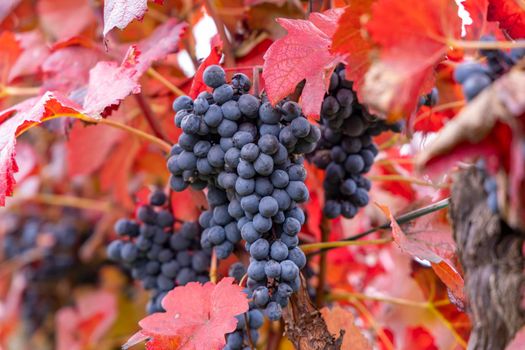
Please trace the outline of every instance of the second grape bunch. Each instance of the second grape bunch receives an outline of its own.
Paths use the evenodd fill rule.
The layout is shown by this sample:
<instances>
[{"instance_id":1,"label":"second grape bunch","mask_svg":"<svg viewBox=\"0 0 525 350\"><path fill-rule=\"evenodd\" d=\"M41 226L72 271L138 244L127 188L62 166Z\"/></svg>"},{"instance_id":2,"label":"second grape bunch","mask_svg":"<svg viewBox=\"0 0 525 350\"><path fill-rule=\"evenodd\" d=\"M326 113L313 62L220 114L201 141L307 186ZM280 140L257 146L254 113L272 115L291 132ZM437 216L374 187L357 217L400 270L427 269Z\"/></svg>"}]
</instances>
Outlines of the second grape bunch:
<instances>
[{"instance_id":1,"label":"second grape bunch","mask_svg":"<svg viewBox=\"0 0 525 350\"><path fill-rule=\"evenodd\" d=\"M270 320L278 320L292 293L300 288L299 270L306 264L305 255L298 246L299 242L298 235L305 220L304 211L297 205L309 200L309 192L305 184L304 154L312 152L321 136L320 129L306 119L297 103L285 100L274 106L265 98L249 94L251 83L247 76L240 73L234 74L230 83L226 83L226 74L220 66L212 65L205 70L203 76L204 83L213 89L212 93L204 91L194 100L186 96L179 97L174 101L175 123L183 131L168 160L168 168L172 174L171 185L175 191L181 191L190 186L196 189L207 188L208 210L202 213L199 221L203 228L201 243L204 248L214 248L218 259L227 258L239 245L240 240L244 240L244 248L250 253L250 262L247 271L247 292L254 306L263 310ZM228 337L228 348L237 349L246 346L246 342L238 343L238 336Z\"/></svg>"}]
</instances>

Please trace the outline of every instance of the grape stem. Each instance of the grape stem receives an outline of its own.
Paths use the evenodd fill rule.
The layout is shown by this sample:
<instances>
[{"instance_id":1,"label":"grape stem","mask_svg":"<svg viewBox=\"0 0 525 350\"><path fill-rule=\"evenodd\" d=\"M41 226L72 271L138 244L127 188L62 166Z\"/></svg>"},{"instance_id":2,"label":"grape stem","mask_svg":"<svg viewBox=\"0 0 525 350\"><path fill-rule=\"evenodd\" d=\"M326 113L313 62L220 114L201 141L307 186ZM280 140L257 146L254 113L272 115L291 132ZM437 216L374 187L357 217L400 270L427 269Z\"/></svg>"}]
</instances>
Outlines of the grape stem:
<instances>
[{"instance_id":1,"label":"grape stem","mask_svg":"<svg viewBox=\"0 0 525 350\"><path fill-rule=\"evenodd\" d=\"M78 197L74 196L65 195L49 194L36 194L28 200L44 204L59 206L72 207L81 209L101 211L104 212L110 212L114 210L109 202Z\"/></svg>"},{"instance_id":2,"label":"grape stem","mask_svg":"<svg viewBox=\"0 0 525 350\"><path fill-rule=\"evenodd\" d=\"M422 208L417 209L407 213L399 216L395 218L398 224L404 224L409 222L415 219L429 214L443 209L448 207L450 203L450 197L431 204ZM390 229L391 222L387 221L385 224L371 228L371 229L347 238L341 241L355 241L367 236L377 231L385 229ZM314 256L322 252L336 248L340 247L330 247L328 248L322 248L316 251L307 254L307 258L308 257Z\"/></svg>"},{"instance_id":3,"label":"grape stem","mask_svg":"<svg viewBox=\"0 0 525 350\"><path fill-rule=\"evenodd\" d=\"M204 3L206 10L213 20L223 44L223 48L225 59L225 65L229 67L235 66L235 60L234 51L231 43L226 33L224 24L218 15L213 3L211 0L205 0Z\"/></svg>"},{"instance_id":4,"label":"grape stem","mask_svg":"<svg viewBox=\"0 0 525 350\"><path fill-rule=\"evenodd\" d=\"M159 124L155 118L153 111L144 97L143 93L139 93L134 96L137 102L137 103L142 111L147 122L156 137L170 143L170 141L166 135L161 128Z\"/></svg>"},{"instance_id":5,"label":"grape stem","mask_svg":"<svg viewBox=\"0 0 525 350\"><path fill-rule=\"evenodd\" d=\"M209 274L209 278L212 283L216 283L217 281L217 258L216 254L215 249L213 249L211 259L211 264Z\"/></svg>"},{"instance_id":6,"label":"grape stem","mask_svg":"<svg viewBox=\"0 0 525 350\"><path fill-rule=\"evenodd\" d=\"M382 238L384 239L369 240L347 241L343 240L341 241L321 242L309 244L304 244L299 247L304 251L308 251L316 249L324 249L337 248L349 246L359 246L372 245L387 244L392 242L394 240L391 238ZM325 254L325 252L320 254Z\"/></svg>"},{"instance_id":7,"label":"grape stem","mask_svg":"<svg viewBox=\"0 0 525 350\"><path fill-rule=\"evenodd\" d=\"M504 49L521 48L525 48L525 41L480 41L467 41L461 40L449 39L448 42L449 45L456 48L473 49Z\"/></svg>"},{"instance_id":8,"label":"grape stem","mask_svg":"<svg viewBox=\"0 0 525 350\"><path fill-rule=\"evenodd\" d=\"M162 75L154 69L150 67L147 71L148 76L149 75L160 82L177 96L183 96L187 94L168 80Z\"/></svg>"}]
</instances>

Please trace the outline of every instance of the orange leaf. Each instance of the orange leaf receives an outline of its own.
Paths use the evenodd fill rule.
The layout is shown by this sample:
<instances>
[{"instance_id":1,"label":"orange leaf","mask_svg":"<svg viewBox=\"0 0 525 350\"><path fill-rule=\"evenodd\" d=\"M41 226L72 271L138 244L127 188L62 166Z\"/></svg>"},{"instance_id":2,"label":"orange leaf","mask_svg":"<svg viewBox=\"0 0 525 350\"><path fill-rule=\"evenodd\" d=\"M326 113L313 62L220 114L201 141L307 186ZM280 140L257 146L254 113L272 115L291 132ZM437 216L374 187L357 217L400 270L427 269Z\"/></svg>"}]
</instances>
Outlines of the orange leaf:
<instances>
[{"instance_id":1,"label":"orange leaf","mask_svg":"<svg viewBox=\"0 0 525 350\"><path fill-rule=\"evenodd\" d=\"M340 331L344 329L344 336L341 348L343 350L368 350L372 348L366 338L362 334L360 329L355 325L353 313L338 306L336 306L330 309L326 307L320 310L328 328L329 332L337 338L340 336Z\"/></svg>"},{"instance_id":2,"label":"orange leaf","mask_svg":"<svg viewBox=\"0 0 525 350\"><path fill-rule=\"evenodd\" d=\"M335 53L346 54L346 78L354 82L354 88L357 92L359 98L361 99L361 86L364 77L370 65L370 51L373 46L372 42L364 37L362 25L364 18L370 14L371 10L371 6L375 0L366 0L362 1L353 1L345 10L339 19L338 25L337 29L332 38L332 44L331 51Z\"/></svg>"}]
</instances>

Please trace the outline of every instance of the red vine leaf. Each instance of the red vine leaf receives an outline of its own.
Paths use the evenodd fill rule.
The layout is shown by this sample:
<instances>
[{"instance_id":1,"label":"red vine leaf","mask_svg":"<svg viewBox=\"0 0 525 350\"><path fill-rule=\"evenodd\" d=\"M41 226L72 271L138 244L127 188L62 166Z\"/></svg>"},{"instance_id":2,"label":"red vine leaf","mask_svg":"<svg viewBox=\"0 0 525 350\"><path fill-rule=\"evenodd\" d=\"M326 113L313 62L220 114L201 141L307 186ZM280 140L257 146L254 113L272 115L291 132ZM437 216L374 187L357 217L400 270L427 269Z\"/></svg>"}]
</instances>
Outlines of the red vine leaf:
<instances>
[{"instance_id":1,"label":"red vine leaf","mask_svg":"<svg viewBox=\"0 0 525 350\"><path fill-rule=\"evenodd\" d=\"M319 116L322 101L328 86L330 76L335 66L341 60L339 55L331 54L328 50L331 43L330 37L335 30L335 23L341 14L341 9L327 11L322 14L312 14L309 20L294 20L282 18L277 19L278 23L287 30L288 34L272 44L264 56L263 75L266 91L271 102L275 104L293 92L297 86L302 80L306 80L300 102L305 115L314 117Z\"/></svg>"},{"instance_id":2,"label":"red vine leaf","mask_svg":"<svg viewBox=\"0 0 525 350\"><path fill-rule=\"evenodd\" d=\"M48 92L39 99L29 99L4 111L0 112L0 206L4 206L6 196L11 196L15 185L14 173L18 171L18 166L15 159L15 154L16 136L31 126L42 122L58 114L77 114L80 107L60 95Z\"/></svg>"},{"instance_id":3,"label":"red vine leaf","mask_svg":"<svg viewBox=\"0 0 525 350\"><path fill-rule=\"evenodd\" d=\"M155 30L149 37L137 45L138 49L141 53L138 59L137 71L142 74L151 66L153 62L164 58L169 54L177 51L179 42L187 27L187 23L180 23L175 19L169 19Z\"/></svg>"},{"instance_id":4,"label":"red vine leaf","mask_svg":"<svg viewBox=\"0 0 525 350\"><path fill-rule=\"evenodd\" d=\"M375 108L389 115L391 122L411 115L417 105L418 97L429 89L433 81L433 73L435 65L443 59L448 49L448 39L460 39L461 22L457 14L458 8L455 2L450 0L431 0L427 1L411 0L401 2L394 0L379 0L372 5L372 15L367 27L374 42L380 45L380 60L371 67L365 80L363 94L366 102Z\"/></svg>"},{"instance_id":5,"label":"red vine leaf","mask_svg":"<svg viewBox=\"0 0 525 350\"><path fill-rule=\"evenodd\" d=\"M490 21L498 21L500 28L510 35L514 39L521 39L525 38L525 8L522 1L518 0L489 0L489 4L487 18Z\"/></svg>"},{"instance_id":6,"label":"red vine leaf","mask_svg":"<svg viewBox=\"0 0 525 350\"><path fill-rule=\"evenodd\" d=\"M199 66L194 77L190 90L189 95L193 99L197 97L199 93L206 90L207 88L203 81L203 73L206 68L211 65L219 64L220 60L222 56L223 44L218 34L212 38L211 43L211 51L210 53Z\"/></svg>"},{"instance_id":7,"label":"red vine leaf","mask_svg":"<svg viewBox=\"0 0 525 350\"><path fill-rule=\"evenodd\" d=\"M162 301L162 305L166 311L165 313L155 313L145 318L138 323L143 328L122 347L126 349L147 337L152 339L147 343L148 349L154 350L167 349L173 350L180 349L219 349L225 345L225 334L234 331L237 323L235 316L248 311L248 301L240 286L233 284L234 278L223 278L217 285L210 282L203 285L196 282L189 283L185 286L176 288L169 292Z\"/></svg>"},{"instance_id":8,"label":"red vine leaf","mask_svg":"<svg viewBox=\"0 0 525 350\"><path fill-rule=\"evenodd\" d=\"M381 205L377 205L391 221L392 234L394 241L403 252L412 256L429 261L438 276L447 286L457 299L464 300L463 288L464 284L463 278L450 259L454 256L456 250L455 243L452 238L450 226L440 226L437 219L429 221L429 218L423 218L411 224L406 227L408 234L401 228L387 206ZM423 222L419 225L417 222Z\"/></svg>"},{"instance_id":9,"label":"red vine leaf","mask_svg":"<svg viewBox=\"0 0 525 350\"><path fill-rule=\"evenodd\" d=\"M49 33L57 39L63 39L78 35L88 26L96 20L94 13L89 0L40 0L37 4L37 10L41 24L45 31Z\"/></svg>"},{"instance_id":10,"label":"red vine leaf","mask_svg":"<svg viewBox=\"0 0 525 350\"><path fill-rule=\"evenodd\" d=\"M123 62L120 66L115 62L100 62L90 71L87 92L84 100L83 107L86 115L96 118L107 115L110 110L121 102L126 97L131 94L140 93L141 87L138 81L140 75L137 69L137 65L141 52L137 52L135 47L131 47Z\"/></svg>"},{"instance_id":11,"label":"red vine leaf","mask_svg":"<svg viewBox=\"0 0 525 350\"><path fill-rule=\"evenodd\" d=\"M0 34L0 46L2 49L0 52L0 83L4 83L7 82L10 71L13 66L22 52L22 49L14 34L11 32L5 31Z\"/></svg>"},{"instance_id":12,"label":"red vine leaf","mask_svg":"<svg viewBox=\"0 0 525 350\"><path fill-rule=\"evenodd\" d=\"M375 0L367 0L363 1L354 1L345 9L339 20L337 29L332 37L332 46L330 51L346 55L346 77L354 82L354 87L361 99L361 86L365 75L370 65L370 51L373 47L372 42L364 37L362 25L365 17L370 15L371 7Z\"/></svg>"},{"instance_id":13,"label":"red vine leaf","mask_svg":"<svg viewBox=\"0 0 525 350\"><path fill-rule=\"evenodd\" d=\"M23 50L22 52L12 67L8 77L9 82L13 81L15 78L28 75L36 74L39 70L42 64L49 55L49 49L45 42L42 33L38 30L31 31L17 34L16 37L20 44Z\"/></svg>"},{"instance_id":14,"label":"red vine leaf","mask_svg":"<svg viewBox=\"0 0 525 350\"><path fill-rule=\"evenodd\" d=\"M89 175L100 168L108 159L111 151L115 151L115 145L120 140L123 135L123 131L103 125L83 125L85 123L75 122L69 134L68 147L68 171L70 176L83 175Z\"/></svg>"},{"instance_id":15,"label":"red vine leaf","mask_svg":"<svg viewBox=\"0 0 525 350\"><path fill-rule=\"evenodd\" d=\"M109 329L115 320L117 315L117 301L114 295L108 292L102 291L98 291L79 297L75 307L66 307L59 310L56 316L56 329L58 330L57 341L57 350L64 350L88 348L96 344Z\"/></svg>"},{"instance_id":16,"label":"red vine leaf","mask_svg":"<svg viewBox=\"0 0 525 350\"><path fill-rule=\"evenodd\" d=\"M104 28L103 33L105 37L113 28L124 29L129 23L136 19L142 19L148 7L147 2L149 0L104 0ZM153 0L157 3L162 4L163 0Z\"/></svg>"}]
</instances>

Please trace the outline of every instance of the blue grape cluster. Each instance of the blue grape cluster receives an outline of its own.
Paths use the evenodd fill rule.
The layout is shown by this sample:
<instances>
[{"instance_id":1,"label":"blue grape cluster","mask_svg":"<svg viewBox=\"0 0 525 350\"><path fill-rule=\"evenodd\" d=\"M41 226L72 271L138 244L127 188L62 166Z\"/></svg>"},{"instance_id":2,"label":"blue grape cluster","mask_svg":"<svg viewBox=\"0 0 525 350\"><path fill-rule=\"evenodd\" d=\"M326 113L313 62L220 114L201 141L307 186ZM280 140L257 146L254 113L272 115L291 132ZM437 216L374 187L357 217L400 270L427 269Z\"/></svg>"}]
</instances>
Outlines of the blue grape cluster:
<instances>
[{"instance_id":1,"label":"blue grape cluster","mask_svg":"<svg viewBox=\"0 0 525 350\"><path fill-rule=\"evenodd\" d=\"M60 214L60 222L44 218L46 213L33 211L34 207L25 211L30 213L26 215L11 213L2 214L0 231L3 231L0 249L4 260L17 259L37 249L43 249L43 256L29 264L24 265L22 270L27 281L31 281L31 286L24 291L21 307L21 314L24 319L27 332L32 333L42 326L46 324L46 320L62 306L56 285L73 286L79 283L85 284L85 271L94 276L99 265L95 264L88 266L84 264L79 267L80 261L77 253L80 246L91 234L91 224L82 217L80 211L71 208L63 209Z\"/></svg>"},{"instance_id":2,"label":"blue grape cluster","mask_svg":"<svg viewBox=\"0 0 525 350\"><path fill-rule=\"evenodd\" d=\"M481 49L480 54L486 59L482 62L474 61L465 62L458 65L454 71L454 79L461 84L464 96L469 101L475 98L479 93L492 84L492 82L506 73L520 60L525 56L525 48L517 48L506 52L501 50L491 49ZM486 36L480 40L489 42L497 40L491 36Z\"/></svg>"},{"instance_id":3,"label":"blue grape cluster","mask_svg":"<svg viewBox=\"0 0 525 350\"><path fill-rule=\"evenodd\" d=\"M169 158L167 165L172 175L170 184L175 191L181 191L190 186L196 189L207 188L208 210L202 213L199 221L204 229L201 239L202 248L214 248L218 258L223 259L229 256L242 238L245 242L245 248L250 254L247 284L256 306L265 310L271 320L280 319L282 308L287 305L289 297L300 285L299 271L306 263L305 255L298 247L298 234L305 220L304 211L297 205L309 200L309 192L305 184L304 154L312 152L321 136L320 130L306 119L297 103L290 101L283 101L274 107L265 97L261 98L248 93L252 82L243 74L235 74L230 84L226 83L226 74L220 66L213 65L204 70L203 79L205 84L213 89L213 93L203 92L194 100L184 95L174 100L173 107L176 112L175 123L183 131Z\"/></svg>"},{"instance_id":4,"label":"blue grape cluster","mask_svg":"<svg viewBox=\"0 0 525 350\"><path fill-rule=\"evenodd\" d=\"M151 313L163 311L161 302L167 292L177 286L182 286L193 281L204 283L208 281L208 274L211 258L211 250L201 249L200 242L201 229L197 223L187 222L181 225L177 232L173 229L175 222L173 215L165 206L167 197L163 191L157 190L150 195L149 204L139 207L137 211L137 220L121 219L115 224L115 231L122 238L112 241L107 248L107 254L109 258L130 268L133 278L141 281L145 289L153 291L147 309Z\"/></svg>"},{"instance_id":5,"label":"blue grape cluster","mask_svg":"<svg viewBox=\"0 0 525 350\"><path fill-rule=\"evenodd\" d=\"M360 104L352 88L352 82L346 79L344 65L340 65L334 70L330 80L329 91L324 98L321 111L321 132L322 136L317 145L317 149L308 156L309 160L317 167L326 171L323 183L325 195L324 215L328 218L335 218L341 215L346 218L353 218L357 213L359 208L367 205L369 201L368 192L371 187L371 182L363 176L371 169L378 151L371 138L387 130L399 132L401 127L399 124L389 125L370 114L365 106Z\"/></svg>"}]
</instances>

